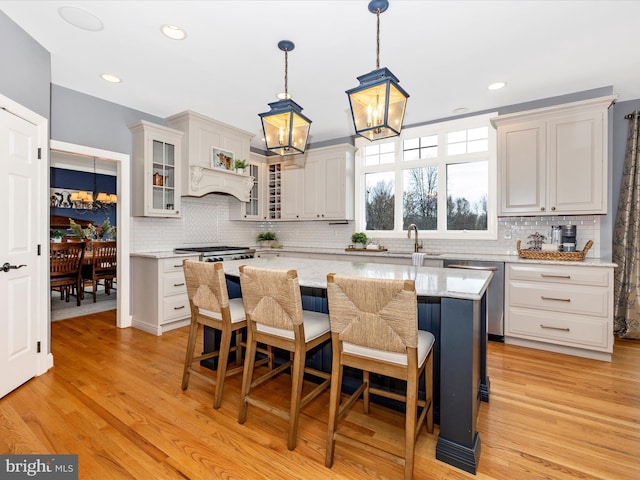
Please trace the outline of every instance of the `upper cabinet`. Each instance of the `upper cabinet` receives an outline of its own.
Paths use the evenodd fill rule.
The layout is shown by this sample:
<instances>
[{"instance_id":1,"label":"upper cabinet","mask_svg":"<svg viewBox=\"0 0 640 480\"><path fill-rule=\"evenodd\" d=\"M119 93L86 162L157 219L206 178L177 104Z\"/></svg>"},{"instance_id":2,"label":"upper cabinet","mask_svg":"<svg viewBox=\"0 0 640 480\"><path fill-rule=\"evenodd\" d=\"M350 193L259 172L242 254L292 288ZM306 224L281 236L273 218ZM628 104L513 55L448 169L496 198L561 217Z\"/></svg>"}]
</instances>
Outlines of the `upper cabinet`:
<instances>
[{"instance_id":1,"label":"upper cabinet","mask_svg":"<svg viewBox=\"0 0 640 480\"><path fill-rule=\"evenodd\" d=\"M231 219L244 220L267 220L271 221L298 220L352 220L354 216L354 157L355 147L347 144L308 150L302 159L279 161L273 161L274 157L264 157L254 154L252 160L257 175L250 200L232 206L230 213Z\"/></svg>"},{"instance_id":2,"label":"upper cabinet","mask_svg":"<svg viewBox=\"0 0 640 480\"><path fill-rule=\"evenodd\" d=\"M180 184L181 150L182 132L145 121L140 121L129 126L133 137L132 185L133 191L132 212L134 216L169 217L180 217Z\"/></svg>"},{"instance_id":3,"label":"upper cabinet","mask_svg":"<svg viewBox=\"0 0 640 480\"><path fill-rule=\"evenodd\" d=\"M250 142L253 134L191 111L186 111L167 118L167 125L183 132L184 136L182 144L182 158L181 179L182 195L191 196L202 196L209 193L223 193L232 195L244 202L250 201L251 192L254 187L254 179L245 173L241 174L235 172L233 164L234 160L250 160Z\"/></svg>"},{"instance_id":4,"label":"upper cabinet","mask_svg":"<svg viewBox=\"0 0 640 480\"><path fill-rule=\"evenodd\" d=\"M497 129L498 147L499 197L499 216L528 215L554 215L607 214L608 126L608 109L616 97L608 96L578 102L500 116L492 119L492 123Z\"/></svg>"}]
</instances>

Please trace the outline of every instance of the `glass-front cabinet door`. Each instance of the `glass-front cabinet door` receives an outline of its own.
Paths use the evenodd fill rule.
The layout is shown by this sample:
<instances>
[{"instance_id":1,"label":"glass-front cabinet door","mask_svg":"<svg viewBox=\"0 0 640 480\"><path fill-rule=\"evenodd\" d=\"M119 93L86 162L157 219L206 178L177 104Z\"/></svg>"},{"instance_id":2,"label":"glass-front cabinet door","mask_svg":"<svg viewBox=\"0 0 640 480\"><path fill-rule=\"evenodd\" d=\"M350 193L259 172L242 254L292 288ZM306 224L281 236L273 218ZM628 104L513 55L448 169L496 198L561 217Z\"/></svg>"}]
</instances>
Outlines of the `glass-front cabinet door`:
<instances>
[{"instance_id":1,"label":"glass-front cabinet door","mask_svg":"<svg viewBox=\"0 0 640 480\"><path fill-rule=\"evenodd\" d=\"M158 140L152 139L152 154L153 158L152 165L152 187L153 191L152 198L152 209L157 210L167 210L171 211L175 210L175 145Z\"/></svg>"},{"instance_id":2,"label":"glass-front cabinet door","mask_svg":"<svg viewBox=\"0 0 640 480\"><path fill-rule=\"evenodd\" d=\"M248 173L253 179L253 185L250 191L249 200L243 203L244 212L243 213L243 218L249 220L263 220L267 218L263 213L263 205L262 194L264 182L262 176L262 166L258 163L249 162L248 167Z\"/></svg>"},{"instance_id":3,"label":"glass-front cabinet door","mask_svg":"<svg viewBox=\"0 0 640 480\"><path fill-rule=\"evenodd\" d=\"M180 217L180 180L179 175L182 132L145 121L141 121L129 126L133 136L133 216Z\"/></svg>"}]
</instances>

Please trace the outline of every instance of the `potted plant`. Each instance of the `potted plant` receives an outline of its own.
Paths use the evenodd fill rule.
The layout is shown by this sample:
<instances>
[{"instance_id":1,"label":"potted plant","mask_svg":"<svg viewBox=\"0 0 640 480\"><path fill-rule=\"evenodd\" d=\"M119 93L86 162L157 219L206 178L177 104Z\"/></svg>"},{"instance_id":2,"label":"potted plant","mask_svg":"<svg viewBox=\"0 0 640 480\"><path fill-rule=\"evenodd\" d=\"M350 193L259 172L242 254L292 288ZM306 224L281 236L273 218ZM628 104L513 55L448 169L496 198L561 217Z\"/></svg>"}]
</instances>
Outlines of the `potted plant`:
<instances>
[{"instance_id":1,"label":"potted plant","mask_svg":"<svg viewBox=\"0 0 640 480\"><path fill-rule=\"evenodd\" d=\"M62 231L58 230L52 230L50 233L50 237L53 242L56 243L61 243L62 239L65 235Z\"/></svg>"},{"instance_id":2,"label":"potted plant","mask_svg":"<svg viewBox=\"0 0 640 480\"><path fill-rule=\"evenodd\" d=\"M82 228L81 225L77 224L73 219L69 218L70 222L69 228L74 235L79 238L86 240L90 240L95 238L96 228L93 224L89 223L86 228Z\"/></svg>"},{"instance_id":3,"label":"potted plant","mask_svg":"<svg viewBox=\"0 0 640 480\"><path fill-rule=\"evenodd\" d=\"M368 239L365 233L363 232L356 232L351 236L351 240L355 247L356 248L365 248L367 243Z\"/></svg>"},{"instance_id":4,"label":"potted plant","mask_svg":"<svg viewBox=\"0 0 640 480\"><path fill-rule=\"evenodd\" d=\"M101 240L108 240L112 233L113 228L110 222L109 216L107 217L102 224L98 227L96 229L97 238Z\"/></svg>"},{"instance_id":5,"label":"potted plant","mask_svg":"<svg viewBox=\"0 0 640 480\"><path fill-rule=\"evenodd\" d=\"M247 161L243 159L241 160L235 160L234 164L234 168L238 174L244 174L244 171L247 166Z\"/></svg>"},{"instance_id":6,"label":"potted plant","mask_svg":"<svg viewBox=\"0 0 640 480\"><path fill-rule=\"evenodd\" d=\"M258 234L256 239L259 244L264 247L269 247L275 243L277 239L277 236L275 232L262 232Z\"/></svg>"}]
</instances>

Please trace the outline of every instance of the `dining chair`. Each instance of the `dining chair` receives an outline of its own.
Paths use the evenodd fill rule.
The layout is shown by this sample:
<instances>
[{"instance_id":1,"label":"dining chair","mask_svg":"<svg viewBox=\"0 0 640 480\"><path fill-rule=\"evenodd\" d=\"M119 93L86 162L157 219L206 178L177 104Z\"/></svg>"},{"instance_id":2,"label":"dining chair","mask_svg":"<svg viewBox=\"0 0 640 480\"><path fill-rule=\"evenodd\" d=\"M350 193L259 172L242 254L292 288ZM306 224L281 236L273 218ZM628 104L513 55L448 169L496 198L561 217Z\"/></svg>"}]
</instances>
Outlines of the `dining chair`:
<instances>
[{"instance_id":1,"label":"dining chair","mask_svg":"<svg viewBox=\"0 0 640 480\"><path fill-rule=\"evenodd\" d=\"M247 323L242 298L229 299L225 276L222 263L203 262L184 259L183 268L191 312L191 319L182 380L182 391L188 388L191 373L215 386L213 409L218 409L221 405L225 378L243 372L242 349L245 345L242 335ZM200 326L212 328L220 332L220 344L218 350L195 355L195 347ZM215 378L201 368L195 368L192 364L217 357ZM235 353L235 368L228 369L228 364L230 353ZM272 360L271 352L262 352L266 354L259 364L267 363ZM235 334L235 346L231 346L232 339Z\"/></svg>"},{"instance_id":2,"label":"dining chair","mask_svg":"<svg viewBox=\"0 0 640 480\"><path fill-rule=\"evenodd\" d=\"M252 267L244 265L239 267L241 288L247 322L247 346L242 385L238 422L243 425L247 418L248 405L259 408L275 415L289 422L287 448L292 451L296 446L300 409L323 392L329 386L331 374L306 366L307 352L330 340L329 320L327 314L303 310L298 276L295 270L278 270ZM289 410L281 408L251 393L260 385L291 368L292 383ZM290 355L286 361L254 380L254 365L257 347L259 343L288 351ZM303 396L304 373L320 379L320 383L316 385Z\"/></svg>"},{"instance_id":3,"label":"dining chair","mask_svg":"<svg viewBox=\"0 0 640 480\"><path fill-rule=\"evenodd\" d=\"M409 480L413 477L415 444L422 425L426 420L428 432L433 432L433 413L432 392L434 335L418 329L417 297L413 280L365 278L331 273L327 277L327 291L332 343L332 384L330 393L327 443L325 465L330 468L333 464L336 439L358 446L367 452L394 459L404 466L404 479ZM378 441L375 434L365 435L352 423L350 429L348 422L340 423L362 396L364 413L370 415L370 394L406 403L403 441ZM343 401L341 392L344 366L363 371L363 383ZM371 385L370 373L406 381L406 392L398 393ZM419 399L420 377L424 374L425 399ZM374 430L376 422L369 422L365 428ZM393 448L397 444L404 445L403 449ZM422 410L418 416L418 406ZM382 436L390 436L387 431Z\"/></svg>"},{"instance_id":4,"label":"dining chair","mask_svg":"<svg viewBox=\"0 0 640 480\"><path fill-rule=\"evenodd\" d=\"M91 241L91 253L92 257L91 268L91 275L90 279L92 287L93 299L94 304L97 300L97 288L100 282L103 282L106 294L110 295L113 282L117 275L117 241Z\"/></svg>"},{"instance_id":5,"label":"dining chair","mask_svg":"<svg viewBox=\"0 0 640 480\"><path fill-rule=\"evenodd\" d=\"M81 306L81 269L83 260L85 243L50 243L50 285L53 290L59 290L61 294L61 299L65 299L67 303L71 294L75 289L77 300L77 305Z\"/></svg>"}]
</instances>

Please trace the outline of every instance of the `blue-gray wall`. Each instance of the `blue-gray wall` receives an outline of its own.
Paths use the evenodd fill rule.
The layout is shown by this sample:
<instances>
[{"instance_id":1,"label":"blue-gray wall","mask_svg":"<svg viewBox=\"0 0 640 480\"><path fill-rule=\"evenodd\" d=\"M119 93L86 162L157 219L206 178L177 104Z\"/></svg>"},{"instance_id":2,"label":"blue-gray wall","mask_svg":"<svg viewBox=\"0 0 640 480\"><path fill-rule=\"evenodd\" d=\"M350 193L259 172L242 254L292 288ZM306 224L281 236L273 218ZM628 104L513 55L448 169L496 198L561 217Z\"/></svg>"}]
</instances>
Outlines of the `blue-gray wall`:
<instances>
[{"instance_id":1,"label":"blue-gray wall","mask_svg":"<svg viewBox=\"0 0 640 480\"><path fill-rule=\"evenodd\" d=\"M2 65L2 74L0 74L0 93L46 118L50 119L50 84L51 80L50 53L45 49L0 10L0 65Z\"/></svg>"},{"instance_id":2,"label":"blue-gray wall","mask_svg":"<svg viewBox=\"0 0 640 480\"><path fill-rule=\"evenodd\" d=\"M140 120L146 120L164 125L165 120L115 103L110 102L57 85L51 85L51 138L55 140L127 154L131 154L132 144L132 137L127 125Z\"/></svg>"}]
</instances>

